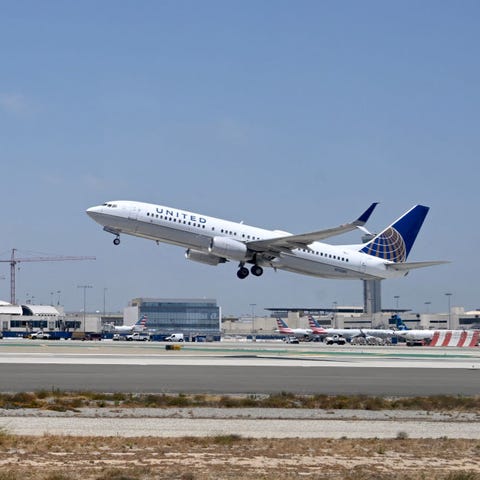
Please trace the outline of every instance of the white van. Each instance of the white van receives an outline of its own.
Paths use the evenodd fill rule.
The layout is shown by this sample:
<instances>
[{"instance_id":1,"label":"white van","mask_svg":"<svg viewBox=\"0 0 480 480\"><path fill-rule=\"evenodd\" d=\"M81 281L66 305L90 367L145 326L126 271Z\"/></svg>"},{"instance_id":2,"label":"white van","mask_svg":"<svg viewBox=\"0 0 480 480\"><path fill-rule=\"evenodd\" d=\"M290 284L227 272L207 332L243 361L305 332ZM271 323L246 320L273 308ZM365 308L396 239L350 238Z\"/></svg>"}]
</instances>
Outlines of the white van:
<instances>
[{"instance_id":1,"label":"white van","mask_svg":"<svg viewBox=\"0 0 480 480\"><path fill-rule=\"evenodd\" d=\"M184 334L182 333L174 333L165 338L165 341L174 342L184 342Z\"/></svg>"}]
</instances>

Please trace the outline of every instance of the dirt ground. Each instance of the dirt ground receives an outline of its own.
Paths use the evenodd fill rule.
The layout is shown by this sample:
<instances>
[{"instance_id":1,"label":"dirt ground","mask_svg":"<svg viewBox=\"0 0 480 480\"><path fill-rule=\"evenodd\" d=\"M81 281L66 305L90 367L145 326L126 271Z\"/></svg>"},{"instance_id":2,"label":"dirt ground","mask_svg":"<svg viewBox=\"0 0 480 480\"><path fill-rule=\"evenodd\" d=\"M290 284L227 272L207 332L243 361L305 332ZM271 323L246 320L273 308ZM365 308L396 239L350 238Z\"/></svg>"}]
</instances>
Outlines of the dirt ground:
<instances>
[{"instance_id":1,"label":"dirt ground","mask_svg":"<svg viewBox=\"0 0 480 480\"><path fill-rule=\"evenodd\" d=\"M282 480L304 478L321 480L326 479L368 480L372 479L453 480L480 480L480 444L479 440L429 439L367 439L363 440L341 439L245 439L235 435L201 438L159 438L155 437L125 438L118 437L18 436L2 432L0 436L0 480L140 480L163 479L198 480L225 479L269 479Z\"/></svg>"}]
</instances>

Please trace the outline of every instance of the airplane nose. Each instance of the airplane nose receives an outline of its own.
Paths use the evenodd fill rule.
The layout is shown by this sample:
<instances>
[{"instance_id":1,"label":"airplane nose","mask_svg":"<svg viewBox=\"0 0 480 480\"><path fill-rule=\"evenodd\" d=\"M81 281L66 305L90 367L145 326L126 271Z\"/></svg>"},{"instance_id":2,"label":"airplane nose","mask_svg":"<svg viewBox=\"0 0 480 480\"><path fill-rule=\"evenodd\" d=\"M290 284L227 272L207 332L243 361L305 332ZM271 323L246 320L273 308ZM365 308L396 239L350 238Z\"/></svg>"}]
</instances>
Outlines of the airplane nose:
<instances>
[{"instance_id":1,"label":"airplane nose","mask_svg":"<svg viewBox=\"0 0 480 480\"><path fill-rule=\"evenodd\" d=\"M86 210L87 215L94 219L98 218L99 214L102 213L102 207L98 206L93 206L95 207L91 207Z\"/></svg>"}]
</instances>

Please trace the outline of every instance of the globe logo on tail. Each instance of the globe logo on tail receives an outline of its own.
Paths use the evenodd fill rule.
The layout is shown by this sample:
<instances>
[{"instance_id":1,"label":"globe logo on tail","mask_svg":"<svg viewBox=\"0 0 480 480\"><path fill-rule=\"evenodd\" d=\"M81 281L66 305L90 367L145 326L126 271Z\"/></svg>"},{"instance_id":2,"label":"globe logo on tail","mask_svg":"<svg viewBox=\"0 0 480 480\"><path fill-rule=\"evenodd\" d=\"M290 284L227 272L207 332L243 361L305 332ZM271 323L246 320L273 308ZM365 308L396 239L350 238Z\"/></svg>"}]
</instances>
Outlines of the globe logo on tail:
<instances>
[{"instance_id":1,"label":"globe logo on tail","mask_svg":"<svg viewBox=\"0 0 480 480\"><path fill-rule=\"evenodd\" d=\"M367 254L387 260L389 260L397 263L406 261L406 248L404 240L398 231L394 227L390 227L376 237L364 247L361 251Z\"/></svg>"}]
</instances>

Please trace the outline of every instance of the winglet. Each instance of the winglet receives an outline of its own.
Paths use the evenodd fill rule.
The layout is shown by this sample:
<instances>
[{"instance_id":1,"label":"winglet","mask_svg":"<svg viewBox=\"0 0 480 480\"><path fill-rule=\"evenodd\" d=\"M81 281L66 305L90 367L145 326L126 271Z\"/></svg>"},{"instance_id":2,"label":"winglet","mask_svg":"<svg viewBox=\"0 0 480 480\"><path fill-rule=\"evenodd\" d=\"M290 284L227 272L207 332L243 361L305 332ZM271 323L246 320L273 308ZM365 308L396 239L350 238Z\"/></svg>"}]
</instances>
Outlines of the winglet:
<instances>
[{"instance_id":1,"label":"winglet","mask_svg":"<svg viewBox=\"0 0 480 480\"><path fill-rule=\"evenodd\" d=\"M368 208L365 212L360 215L360 217L354 222L358 225L363 225L367 222L373 211L376 207L378 204L378 202L373 202Z\"/></svg>"}]
</instances>

